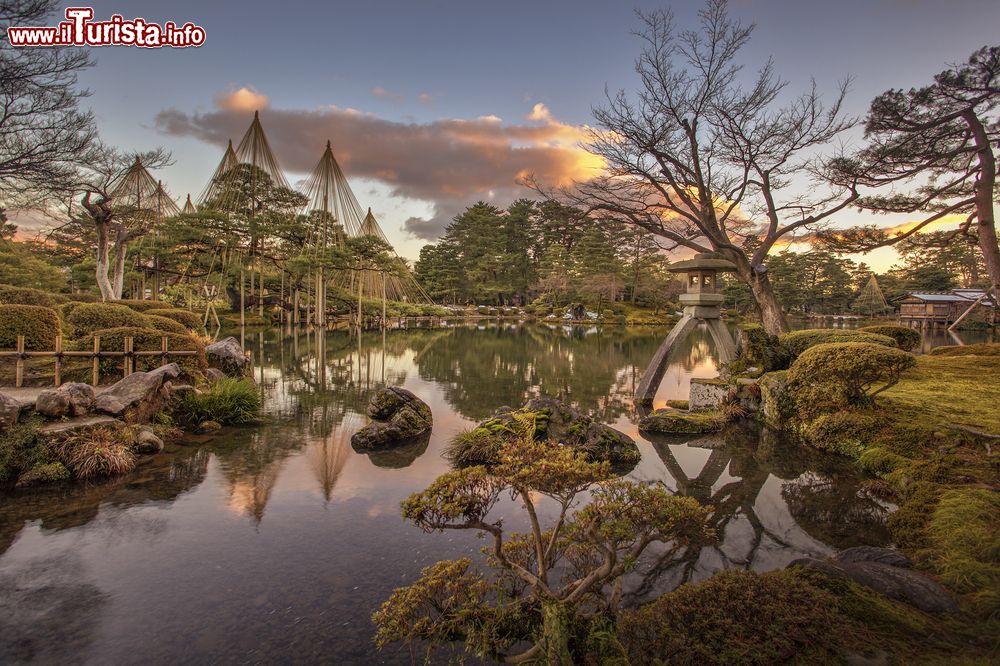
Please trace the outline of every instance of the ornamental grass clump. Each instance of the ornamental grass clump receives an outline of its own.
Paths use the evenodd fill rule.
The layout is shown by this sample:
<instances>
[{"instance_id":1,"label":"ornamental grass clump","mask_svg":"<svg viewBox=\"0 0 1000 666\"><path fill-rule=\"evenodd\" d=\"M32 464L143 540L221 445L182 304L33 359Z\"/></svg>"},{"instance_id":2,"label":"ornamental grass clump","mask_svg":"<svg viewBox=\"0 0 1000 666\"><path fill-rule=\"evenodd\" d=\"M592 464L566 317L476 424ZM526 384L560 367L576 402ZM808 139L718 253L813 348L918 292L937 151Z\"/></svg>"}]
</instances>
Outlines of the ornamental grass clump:
<instances>
[{"instance_id":1,"label":"ornamental grass clump","mask_svg":"<svg viewBox=\"0 0 1000 666\"><path fill-rule=\"evenodd\" d=\"M866 407L871 405L875 396L898 383L904 371L917 365L913 355L898 349L878 344L853 342L822 343L805 350L788 369L788 379L792 384L800 414L808 415L852 407Z\"/></svg>"},{"instance_id":2,"label":"ornamental grass clump","mask_svg":"<svg viewBox=\"0 0 1000 666\"><path fill-rule=\"evenodd\" d=\"M181 395L175 407L175 413L179 421L191 425L195 425L208 421L213 421L223 425L236 425L248 423L257 419L262 405L261 395L256 385L251 380L234 378L223 378L201 393L188 392Z\"/></svg>"},{"instance_id":3,"label":"ornamental grass clump","mask_svg":"<svg viewBox=\"0 0 1000 666\"><path fill-rule=\"evenodd\" d=\"M534 440L535 422L529 415L518 415L513 426L521 436L498 443L499 461L489 468L479 465L451 471L402 503L403 516L425 531L475 530L485 534L489 544L484 550L490 575L475 569L469 559L442 561L423 570L420 580L396 590L372 617L377 629L375 640L380 649L395 641L423 643L429 659L436 646L455 641L463 641L467 651L484 660L561 664L586 663L600 653L597 661L620 660L625 656L615 640L600 641L600 621L618 612L622 594L622 579L652 542L664 543L668 554L710 537L706 522L710 510L692 498L675 496L662 485L649 485L613 478L609 462L589 462L581 452ZM523 506L531 531L510 534L501 516L492 515L503 496L511 496ZM545 524L544 515L558 516ZM589 502L582 504L582 495L589 495Z\"/></svg>"},{"instance_id":4,"label":"ornamental grass clump","mask_svg":"<svg viewBox=\"0 0 1000 666\"><path fill-rule=\"evenodd\" d=\"M78 433L70 434L54 444L52 448L54 456L70 470L76 479L87 480L124 474L134 469L136 458L132 448L133 440L131 433L124 425L92 427Z\"/></svg>"}]
</instances>

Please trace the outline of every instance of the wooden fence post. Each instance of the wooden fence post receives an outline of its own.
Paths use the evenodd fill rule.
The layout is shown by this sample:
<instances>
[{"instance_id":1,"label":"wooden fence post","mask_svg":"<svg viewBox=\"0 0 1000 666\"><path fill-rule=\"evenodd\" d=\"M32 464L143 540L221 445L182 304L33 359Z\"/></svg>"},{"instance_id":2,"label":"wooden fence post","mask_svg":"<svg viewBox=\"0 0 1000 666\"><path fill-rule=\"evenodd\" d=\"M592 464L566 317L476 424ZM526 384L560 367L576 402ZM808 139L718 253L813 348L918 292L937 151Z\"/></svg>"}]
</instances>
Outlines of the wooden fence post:
<instances>
[{"instance_id":1,"label":"wooden fence post","mask_svg":"<svg viewBox=\"0 0 1000 666\"><path fill-rule=\"evenodd\" d=\"M16 369L15 386L18 388L22 387L23 381L24 359L25 343L24 335L18 335L16 343L17 358L16 361Z\"/></svg>"},{"instance_id":2,"label":"wooden fence post","mask_svg":"<svg viewBox=\"0 0 1000 666\"><path fill-rule=\"evenodd\" d=\"M57 335L55 339L55 351L54 374L54 384L57 388L61 383L61 369L62 347L62 340L61 335Z\"/></svg>"},{"instance_id":3,"label":"wooden fence post","mask_svg":"<svg viewBox=\"0 0 1000 666\"><path fill-rule=\"evenodd\" d=\"M133 340L131 336L124 336L124 367L123 376L126 377L133 373L132 344Z\"/></svg>"},{"instance_id":4,"label":"wooden fence post","mask_svg":"<svg viewBox=\"0 0 1000 666\"><path fill-rule=\"evenodd\" d=\"M94 336L93 341L92 372L92 384L95 388L99 385L100 373L100 336Z\"/></svg>"},{"instance_id":5,"label":"wooden fence post","mask_svg":"<svg viewBox=\"0 0 1000 666\"><path fill-rule=\"evenodd\" d=\"M161 367L167 364L168 360L168 338L165 336L161 336Z\"/></svg>"}]
</instances>

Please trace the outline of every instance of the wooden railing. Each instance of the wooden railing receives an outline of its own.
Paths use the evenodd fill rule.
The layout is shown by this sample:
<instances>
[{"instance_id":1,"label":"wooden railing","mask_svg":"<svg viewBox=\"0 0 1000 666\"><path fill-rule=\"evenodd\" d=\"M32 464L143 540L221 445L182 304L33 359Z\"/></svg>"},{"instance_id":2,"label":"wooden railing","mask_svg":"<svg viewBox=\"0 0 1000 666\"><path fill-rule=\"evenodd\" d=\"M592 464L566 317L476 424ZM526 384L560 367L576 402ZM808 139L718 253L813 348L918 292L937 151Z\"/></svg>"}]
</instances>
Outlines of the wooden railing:
<instances>
[{"instance_id":1,"label":"wooden railing","mask_svg":"<svg viewBox=\"0 0 1000 666\"><path fill-rule=\"evenodd\" d=\"M61 378L63 359L70 358L89 358L91 362L91 382L94 387L99 385L101 373L100 360L106 358L123 358L123 375L128 376L135 371L135 359L139 357L161 357L161 366L170 362L168 358L178 356L196 356L199 352L195 350L170 350L167 336L161 337L161 350L135 351L133 336L124 337L122 351L106 351L101 349L101 336L93 336L93 349L89 351L63 351L62 336L56 336L53 351L26 351L24 336L17 336L16 351L0 351L0 358L16 358L15 385L18 389L23 386L25 360L32 358L54 358L54 385L58 386L62 383Z\"/></svg>"}]
</instances>

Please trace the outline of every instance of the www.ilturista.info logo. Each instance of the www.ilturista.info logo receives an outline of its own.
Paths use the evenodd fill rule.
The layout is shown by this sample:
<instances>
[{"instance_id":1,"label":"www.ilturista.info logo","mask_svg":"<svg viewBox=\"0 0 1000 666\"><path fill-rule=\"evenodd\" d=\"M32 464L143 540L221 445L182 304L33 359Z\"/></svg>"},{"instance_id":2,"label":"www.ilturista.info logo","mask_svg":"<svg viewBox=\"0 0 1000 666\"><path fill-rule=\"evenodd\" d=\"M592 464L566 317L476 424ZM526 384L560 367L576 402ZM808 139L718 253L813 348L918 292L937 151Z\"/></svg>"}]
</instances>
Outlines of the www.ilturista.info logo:
<instances>
[{"instance_id":1,"label":"www.ilturista.info logo","mask_svg":"<svg viewBox=\"0 0 1000 666\"><path fill-rule=\"evenodd\" d=\"M161 25L138 18L127 20L120 15L114 15L107 21L92 21L94 10L89 7L70 7L65 10L66 20L53 27L7 27L7 34L10 45L15 47L42 46L133 46L145 48L157 48L166 47L179 48L200 46L205 42L206 34L204 28L189 22L179 26L171 20Z\"/></svg>"}]
</instances>

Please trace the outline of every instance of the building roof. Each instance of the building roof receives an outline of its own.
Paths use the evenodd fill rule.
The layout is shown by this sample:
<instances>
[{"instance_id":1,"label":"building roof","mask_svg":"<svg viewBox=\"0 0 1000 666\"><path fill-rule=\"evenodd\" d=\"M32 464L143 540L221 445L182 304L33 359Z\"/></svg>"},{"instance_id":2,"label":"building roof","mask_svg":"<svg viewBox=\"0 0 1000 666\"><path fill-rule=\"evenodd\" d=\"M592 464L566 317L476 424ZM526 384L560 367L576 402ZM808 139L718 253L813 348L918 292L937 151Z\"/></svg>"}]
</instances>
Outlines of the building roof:
<instances>
[{"instance_id":1,"label":"building roof","mask_svg":"<svg viewBox=\"0 0 1000 666\"><path fill-rule=\"evenodd\" d=\"M916 298L923 301L930 302L967 302L976 299L970 299L965 296L953 293L928 293L914 292L906 295L904 298Z\"/></svg>"}]
</instances>

